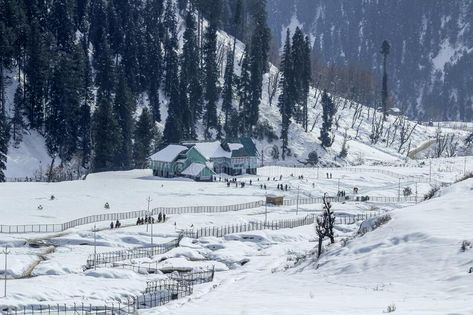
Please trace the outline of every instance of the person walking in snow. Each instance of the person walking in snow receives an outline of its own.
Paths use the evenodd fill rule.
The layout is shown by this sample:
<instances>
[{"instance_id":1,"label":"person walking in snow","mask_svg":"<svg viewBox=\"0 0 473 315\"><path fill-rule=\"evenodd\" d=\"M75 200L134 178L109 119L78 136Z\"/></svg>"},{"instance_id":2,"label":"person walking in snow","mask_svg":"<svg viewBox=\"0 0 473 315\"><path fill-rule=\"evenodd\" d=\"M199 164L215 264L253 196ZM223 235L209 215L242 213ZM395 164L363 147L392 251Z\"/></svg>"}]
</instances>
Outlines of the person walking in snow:
<instances>
[{"instance_id":1,"label":"person walking in snow","mask_svg":"<svg viewBox=\"0 0 473 315\"><path fill-rule=\"evenodd\" d=\"M159 224L162 220L162 215L161 211L158 215L158 222Z\"/></svg>"},{"instance_id":2,"label":"person walking in snow","mask_svg":"<svg viewBox=\"0 0 473 315\"><path fill-rule=\"evenodd\" d=\"M113 229L114 227L114 225L113 220L110 225L110 229Z\"/></svg>"},{"instance_id":3,"label":"person walking in snow","mask_svg":"<svg viewBox=\"0 0 473 315\"><path fill-rule=\"evenodd\" d=\"M163 221L162 222L164 223L166 219L166 215L167 214L163 213Z\"/></svg>"}]
</instances>

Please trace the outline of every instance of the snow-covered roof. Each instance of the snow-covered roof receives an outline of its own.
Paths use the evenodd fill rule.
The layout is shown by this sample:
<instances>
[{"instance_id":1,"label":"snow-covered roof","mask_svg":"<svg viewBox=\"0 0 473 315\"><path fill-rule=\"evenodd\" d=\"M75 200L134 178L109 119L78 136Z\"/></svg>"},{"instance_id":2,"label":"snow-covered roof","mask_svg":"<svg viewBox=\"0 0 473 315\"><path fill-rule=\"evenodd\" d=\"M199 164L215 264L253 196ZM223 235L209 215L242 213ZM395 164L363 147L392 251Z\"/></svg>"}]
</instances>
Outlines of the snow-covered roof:
<instances>
[{"instance_id":1,"label":"snow-covered roof","mask_svg":"<svg viewBox=\"0 0 473 315\"><path fill-rule=\"evenodd\" d=\"M222 147L219 141L215 141L213 142L203 142L197 143L196 142L195 147L206 159L219 158L223 158L221 157L230 158L231 156L231 152L225 151Z\"/></svg>"},{"instance_id":2,"label":"snow-covered roof","mask_svg":"<svg viewBox=\"0 0 473 315\"><path fill-rule=\"evenodd\" d=\"M228 143L228 145L231 151L237 150L241 148L243 148L243 144L239 143Z\"/></svg>"},{"instance_id":3,"label":"snow-covered roof","mask_svg":"<svg viewBox=\"0 0 473 315\"><path fill-rule=\"evenodd\" d=\"M207 167L205 164L195 163L191 163L185 170L181 172L182 175L193 176L198 176L203 169Z\"/></svg>"},{"instance_id":4,"label":"snow-covered roof","mask_svg":"<svg viewBox=\"0 0 473 315\"><path fill-rule=\"evenodd\" d=\"M184 146L172 144L170 145L150 156L150 159L154 161L168 162L172 162L179 154L187 150L188 148Z\"/></svg>"}]
</instances>

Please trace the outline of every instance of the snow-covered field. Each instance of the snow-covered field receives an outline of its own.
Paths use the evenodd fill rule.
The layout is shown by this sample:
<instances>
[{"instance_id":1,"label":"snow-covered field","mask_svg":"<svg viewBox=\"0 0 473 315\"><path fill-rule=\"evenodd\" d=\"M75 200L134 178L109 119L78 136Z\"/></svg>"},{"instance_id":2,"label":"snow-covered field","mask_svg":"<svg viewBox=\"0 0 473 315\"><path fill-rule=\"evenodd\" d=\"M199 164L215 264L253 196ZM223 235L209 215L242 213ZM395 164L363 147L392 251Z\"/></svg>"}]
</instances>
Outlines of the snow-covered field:
<instances>
[{"instance_id":1,"label":"snow-covered field","mask_svg":"<svg viewBox=\"0 0 473 315\"><path fill-rule=\"evenodd\" d=\"M291 229L267 230L230 234L223 238L207 237L196 240L184 238L179 246L164 254L133 260L126 263L144 266L150 265L162 271L216 269L214 282L194 286L194 293L190 296L141 313L192 314L380 314L392 303L400 314L470 314L473 309L467 301L471 300L469 267L473 266L473 251L459 252L462 240L473 240L470 232L473 226L469 210L473 197L473 181L469 180L441 190L440 197L416 205L351 202L334 204L333 209L337 214L355 214L376 211L389 212L393 220L374 231L361 236L356 236L360 223L336 225L336 245L328 246L319 261L315 259L316 235L313 224ZM140 170L95 174L82 181L55 183L3 183L0 192L0 210L1 224L54 223L92 214L146 209L146 197L151 196L151 206L224 205L264 199L266 193L282 193L276 189L277 184L288 184L290 190L283 193L286 198L295 199L299 188L300 197L334 194L338 189L350 192L356 184L362 195L397 196L401 177L401 189L408 186L415 190L416 184L413 175L429 179L430 164L421 167L361 167L356 172L351 169L310 169L271 167L260 168L258 176L244 176L237 179L247 183L246 188L227 187L225 182L199 183L183 180L171 180L151 177L147 171ZM0 234L0 246L9 245L8 293L6 298L0 298L0 305L18 306L32 304L110 304L145 291L147 280L167 278L165 274L143 274L124 268L100 267L95 270L83 270L87 257L93 253L94 234L90 224L55 234ZM179 230L262 221L265 216L265 207L231 212L170 215L165 223L154 224L153 243L164 243L177 237ZM123 222L126 228L107 230L108 221L97 224L101 230L96 233L98 253L149 245L151 240L150 232L145 225L135 226L133 220ZM268 220L295 219L319 212L323 206L319 204L298 206L268 207ZM432 165L432 178L450 183L462 174L464 160L435 160ZM419 199L432 187L426 182L417 184ZM386 175L376 170L387 170L400 176ZM104 202L110 202L111 209L103 209ZM326 172L332 173L332 179L326 179ZM267 190L261 189L260 184L267 184ZM38 204L43 204L43 210L36 209ZM57 198L49 200L52 193Z\"/></svg>"}]
</instances>

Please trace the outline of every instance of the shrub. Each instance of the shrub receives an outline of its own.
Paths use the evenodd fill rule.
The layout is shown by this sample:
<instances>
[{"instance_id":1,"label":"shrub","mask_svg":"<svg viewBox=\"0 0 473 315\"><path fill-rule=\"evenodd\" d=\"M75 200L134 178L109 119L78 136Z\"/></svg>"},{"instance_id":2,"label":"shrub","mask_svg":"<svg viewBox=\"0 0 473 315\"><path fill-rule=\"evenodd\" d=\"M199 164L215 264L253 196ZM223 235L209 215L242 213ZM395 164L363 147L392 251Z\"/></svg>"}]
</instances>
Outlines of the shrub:
<instances>
[{"instance_id":1,"label":"shrub","mask_svg":"<svg viewBox=\"0 0 473 315\"><path fill-rule=\"evenodd\" d=\"M268 143L270 143L278 139L278 137L274 130L274 128L270 125L268 121L263 121L265 122L259 123L254 127L253 134L254 137L261 141L262 140L267 139Z\"/></svg>"},{"instance_id":2,"label":"shrub","mask_svg":"<svg viewBox=\"0 0 473 315\"><path fill-rule=\"evenodd\" d=\"M319 161L318 155L316 151L311 151L308 156L307 161L306 159L307 164L312 165L317 165Z\"/></svg>"},{"instance_id":3,"label":"shrub","mask_svg":"<svg viewBox=\"0 0 473 315\"><path fill-rule=\"evenodd\" d=\"M457 183L468 179L473 178L473 172L468 172L470 173L465 173L462 177L456 180L455 183Z\"/></svg>"},{"instance_id":4,"label":"shrub","mask_svg":"<svg viewBox=\"0 0 473 315\"><path fill-rule=\"evenodd\" d=\"M405 187L403 190L403 195L406 197L410 196L411 194L412 196L412 189L409 187Z\"/></svg>"},{"instance_id":5,"label":"shrub","mask_svg":"<svg viewBox=\"0 0 473 315\"><path fill-rule=\"evenodd\" d=\"M424 195L424 200L428 200L433 198L435 195L440 189L440 187L436 186L432 188L428 193Z\"/></svg>"},{"instance_id":6,"label":"shrub","mask_svg":"<svg viewBox=\"0 0 473 315\"><path fill-rule=\"evenodd\" d=\"M469 240L464 240L462 243L461 247L461 251L464 252L468 249L471 249L473 246L472 242L468 241Z\"/></svg>"},{"instance_id":7,"label":"shrub","mask_svg":"<svg viewBox=\"0 0 473 315\"><path fill-rule=\"evenodd\" d=\"M275 160L279 160L279 149L277 145L273 145L272 149L271 150L271 157Z\"/></svg>"},{"instance_id":8,"label":"shrub","mask_svg":"<svg viewBox=\"0 0 473 315\"><path fill-rule=\"evenodd\" d=\"M392 305L388 305L386 311L385 309L384 313L391 313L396 311L396 307L395 304L390 304Z\"/></svg>"}]
</instances>

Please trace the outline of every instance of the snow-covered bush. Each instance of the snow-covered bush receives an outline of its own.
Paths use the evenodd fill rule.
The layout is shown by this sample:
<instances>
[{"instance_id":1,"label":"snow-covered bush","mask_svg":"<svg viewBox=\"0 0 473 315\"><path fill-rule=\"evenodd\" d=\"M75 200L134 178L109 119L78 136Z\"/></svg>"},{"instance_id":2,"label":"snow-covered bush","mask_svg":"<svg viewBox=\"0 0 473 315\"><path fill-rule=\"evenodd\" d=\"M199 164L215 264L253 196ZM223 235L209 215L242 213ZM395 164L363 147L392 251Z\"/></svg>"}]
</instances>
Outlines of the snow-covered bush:
<instances>
[{"instance_id":1,"label":"snow-covered bush","mask_svg":"<svg viewBox=\"0 0 473 315\"><path fill-rule=\"evenodd\" d=\"M396 307L395 304L390 304L392 305L388 305L385 311L382 312L386 313L391 313L396 311Z\"/></svg>"},{"instance_id":2,"label":"snow-covered bush","mask_svg":"<svg viewBox=\"0 0 473 315\"><path fill-rule=\"evenodd\" d=\"M462 243L461 247L461 251L464 252L468 249L471 249L473 246L472 242L467 240L464 240Z\"/></svg>"},{"instance_id":3,"label":"snow-covered bush","mask_svg":"<svg viewBox=\"0 0 473 315\"><path fill-rule=\"evenodd\" d=\"M374 230L390 221L391 220L391 216L387 214L381 216L369 219L362 222L358 231L358 235L363 235Z\"/></svg>"}]
</instances>

